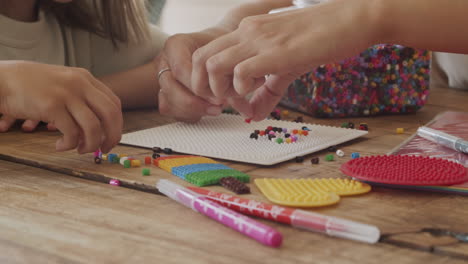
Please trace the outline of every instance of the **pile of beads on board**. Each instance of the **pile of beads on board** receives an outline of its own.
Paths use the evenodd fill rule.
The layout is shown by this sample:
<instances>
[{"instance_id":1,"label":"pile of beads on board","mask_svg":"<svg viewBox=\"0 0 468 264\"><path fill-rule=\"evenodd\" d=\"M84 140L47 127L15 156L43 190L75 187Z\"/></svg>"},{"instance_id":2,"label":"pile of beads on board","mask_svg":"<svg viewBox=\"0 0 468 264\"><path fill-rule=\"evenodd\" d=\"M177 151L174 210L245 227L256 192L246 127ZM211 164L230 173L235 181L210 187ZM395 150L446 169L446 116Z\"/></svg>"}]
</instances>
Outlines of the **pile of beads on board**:
<instances>
[{"instance_id":1,"label":"pile of beads on board","mask_svg":"<svg viewBox=\"0 0 468 264\"><path fill-rule=\"evenodd\" d=\"M304 126L300 129L290 129L278 127L269 126L264 130L256 130L250 134L250 138L256 140L260 137L268 137L269 140L275 142L279 144L286 143L286 144L298 142L301 136L308 136L310 129Z\"/></svg>"}]
</instances>

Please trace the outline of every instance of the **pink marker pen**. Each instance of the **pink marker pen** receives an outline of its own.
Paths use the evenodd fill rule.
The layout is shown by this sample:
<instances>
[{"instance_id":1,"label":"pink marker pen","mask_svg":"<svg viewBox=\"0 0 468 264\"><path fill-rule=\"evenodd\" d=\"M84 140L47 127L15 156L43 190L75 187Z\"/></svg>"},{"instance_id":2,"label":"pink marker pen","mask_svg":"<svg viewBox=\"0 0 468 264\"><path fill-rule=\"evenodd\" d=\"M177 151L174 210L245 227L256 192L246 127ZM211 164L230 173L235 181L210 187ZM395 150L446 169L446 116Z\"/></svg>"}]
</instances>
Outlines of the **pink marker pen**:
<instances>
[{"instance_id":1,"label":"pink marker pen","mask_svg":"<svg viewBox=\"0 0 468 264\"><path fill-rule=\"evenodd\" d=\"M254 220L248 217L238 213L219 204L210 200L203 195L199 194L173 182L168 180L160 180L156 186L160 192L184 205L217 221L233 229L254 239L263 244L273 247L279 247L282 242L282 234L270 227Z\"/></svg>"}]
</instances>

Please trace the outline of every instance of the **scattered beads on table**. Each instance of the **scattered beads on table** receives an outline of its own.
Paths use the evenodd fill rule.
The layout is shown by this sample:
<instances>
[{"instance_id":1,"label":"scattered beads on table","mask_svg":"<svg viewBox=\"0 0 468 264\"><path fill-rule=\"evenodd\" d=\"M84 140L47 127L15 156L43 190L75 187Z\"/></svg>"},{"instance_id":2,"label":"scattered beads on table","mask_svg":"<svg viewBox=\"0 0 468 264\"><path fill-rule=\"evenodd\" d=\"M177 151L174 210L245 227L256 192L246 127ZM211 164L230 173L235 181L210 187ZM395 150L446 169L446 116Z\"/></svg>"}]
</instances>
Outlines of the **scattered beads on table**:
<instances>
[{"instance_id":1,"label":"scattered beads on table","mask_svg":"<svg viewBox=\"0 0 468 264\"><path fill-rule=\"evenodd\" d=\"M141 165L141 161L139 160L131 160L131 167L140 167Z\"/></svg>"},{"instance_id":2,"label":"scattered beads on table","mask_svg":"<svg viewBox=\"0 0 468 264\"><path fill-rule=\"evenodd\" d=\"M169 155L170 154L172 154L172 152L173 152L171 148L164 148L163 150L163 154L164 153Z\"/></svg>"},{"instance_id":3,"label":"scattered beads on table","mask_svg":"<svg viewBox=\"0 0 468 264\"><path fill-rule=\"evenodd\" d=\"M151 165L152 161L152 158L148 156L147 155L144 159L146 165Z\"/></svg>"},{"instance_id":4,"label":"scattered beads on table","mask_svg":"<svg viewBox=\"0 0 468 264\"><path fill-rule=\"evenodd\" d=\"M109 182L110 185L116 186L120 186L120 181L116 179L111 179Z\"/></svg>"},{"instance_id":5,"label":"scattered beads on table","mask_svg":"<svg viewBox=\"0 0 468 264\"><path fill-rule=\"evenodd\" d=\"M160 155L156 153L153 153L152 156L153 159L156 159L160 157Z\"/></svg>"},{"instance_id":6,"label":"scattered beads on table","mask_svg":"<svg viewBox=\"0 0 468 264\"><path fill-rule=\"evenodd\" d=\"M115 158L118 157L117 154L111 153L107 155L107 159L109 163L115 163Z\"/></svg>"},{"instance_id":7,"label":"scattered beads on table","mask_svg":"<svg viewBox=\"0 0 468 264\"><path fill-rule=\"evenodd\" d=\"M330 152L336 152L337 150L336 146L330 146L327 150Z\"/></svg>"},{"instance_id":8,"label":"scattered beads on table","mask_svg":"<svg viewBox=\"0 0 468 264\"><path fill-rule=\"evenodd\" d=\"M102 159L98 157L94 157L94 162L97 164L101 164L102 160Z\"/></svg>"},{"instance_id":9,"label":"scattered beads on table","mask_svg":"<svg viewBox=\"0 0 468 264\"><path fill-rule=\"evenodd\" d=\"M103 160L107 160L108 158L107 154L101 154L101 159Z\"/></svg>"},{"instance_id":10,"label":"scattered beads on table","mask_svg":"<svg viewBox=\"0 0 468 264\"><path fill-rule=\"evenodd\" d=\"M298 163L302 163L304 161L304 157L302 156L298 156L295 158L295 162Z\"/></svg>"},{"instance_id":11,"label":"scattered beads on table","mask_svg":"<svg viewBox=\"0 0 468 264\"><path fill-rule=\"evenodd\" d=\"M349 122L348 124L348 128L353 129L355 128L355 124L353 122Z\"/></svg>"},{"instance_id":12,"label":"scattered beads on table","mask_svg":"<svg viewBox=\"0 0 468 264\"><path fill-rule=\"evenodd\" d=\"M288 117L289 115L289 111L288 110L284 110L283 109L282 114L284 117Z\"/></svg>"},{"instance_id":13,"label":"scattered beads on table","mask_svg":"<svg viewBox=\"0 0 468 264\"><path fill-rule=\"evenodd\" d=\"M124 160L123 164L124 168L131 168L131 160L127 159L125 160Z\"/></svg>"},{"instance_id":14,"label":"scattered beads on table","mask_svg":"<svg viewBox=\"0 0 468 264\"><path fill-rule=\"evenodd\" d=\"M397 128L396 131L397 134L403 134L404 132L404 128Z\"/></svg>"},{"instance_id":15,"label":"scattered beads on table","mask_svg":"<svg viewBox=\"0 0 468 264\"><path fill-rule=\"evenodd\" d=\"M145 176L149 176L150 174L150 169L148 168L143 168L142 171L142 175Z\"/></svg>"},{"instance_id":16,"label":"scattered beads on table","mask_svg":"<svg viewBox=\"0 0 468 264\"><path fill-rule=\"evenodd\" d=\"M249 119L245 119L245 122L250 124L252 120L251 118L247 118Z\"/></svg>"},{"instance_id":17,"label":"scattered beads on table","mask_svg":"<svg viewBox=\"0 0 468 264\"><path fill-rule=\"evenodd\" d=\"M368 125L365 123L360 123L359 128L359 130L363 130L368 131Z\"/></svg>"},{"instance_id":18,"label":"scattered beads on table","mask_svg":"<svg viewBox=\"0 0 468 264\"><path fill-rule=\"evenodd\" d=\"M351 154L351 158L354 159L359 158L360 157L360 153L356 152L355 152Z\"/></svg>"},{"instance_id":19,"label":"scattered beads on table","mask_svg":"<svg viewBox=\"0 0 468 264\"><path fill-rule=\"evenodd\" d=\"M345 155L344 151L343 151L340 149L336 151L337 156L342 157Z\"/></svg>"},{"instance_id":20,"label":"scattered beads on table","mask_svg":"<svg viewBox=\"0 0 468 264\"><path fill-rule=\"evenodd\" d=\"M93 153L94 157L102 158L102 154L101 150L97 150Z\"/></svg>"},{"instance_id":21,"label":"scattered beads on table","mask_svg":"<svg viewBox=\"0 0 468 264\"><path fill-rule=\"evenodd\" d=\"M329 154L325 156L325 160L328 161L333 161L334 159L334 155L333 154Z\"/></svg>"},{"instance_id":22,"label":"scattered beads on table","mask_svg":"<svg viewBox=\"0 0 468 264\"><path fill-rule=\"evenodd\" d=\"M318 157L314 157L311 159L311 163L314 164L319 164L319 158Z\"/></svg>"},{"instance_id":23,"label":"scattered beads on table","mask_svg":"<svg viewBox=\"0 0 468 264\"><path fill-rule=\"evenodd\" d=\"M153 153L161 153L162 151L163 150L159 147L153 147L152 149Z\"/></svg>"},{"instance_id":24,"label":"scattered beads on table","mask_svg":"<svg viewBox=\"0 0 468 264\"><path fill-rule=\"evenodd\" d=\"M119 161L121 165L124 165L124 162L130 158L128 157L124 157L120 158L120 161Z\"/></svg>"}]
</instances>

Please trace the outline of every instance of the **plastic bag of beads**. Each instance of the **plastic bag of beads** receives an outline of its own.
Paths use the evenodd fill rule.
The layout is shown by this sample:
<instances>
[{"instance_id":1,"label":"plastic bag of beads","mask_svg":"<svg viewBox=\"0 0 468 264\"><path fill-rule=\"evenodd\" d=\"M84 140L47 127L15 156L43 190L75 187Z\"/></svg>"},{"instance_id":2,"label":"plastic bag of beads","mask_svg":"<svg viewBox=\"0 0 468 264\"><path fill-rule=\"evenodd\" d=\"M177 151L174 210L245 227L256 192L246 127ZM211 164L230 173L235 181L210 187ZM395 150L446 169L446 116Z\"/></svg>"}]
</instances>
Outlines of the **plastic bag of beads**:
<instances>
[{"instance_id":1,"label":"plastic bag of beads","mask_svg":"<svg viewBox=\"0 0 468 264\"><path fill-rule=\"evenodd\" d=\"M429 51L410 48L397 45L388 45L382 44L371 47L359 55L339 62L323 65L302 76L291 84L282 100L281 104L307 114L319 117L336 117L359 116L386 114L411 113L416 112L425 104L429 91L430 60L431 56Z\"/></svg>"}]
</instances>

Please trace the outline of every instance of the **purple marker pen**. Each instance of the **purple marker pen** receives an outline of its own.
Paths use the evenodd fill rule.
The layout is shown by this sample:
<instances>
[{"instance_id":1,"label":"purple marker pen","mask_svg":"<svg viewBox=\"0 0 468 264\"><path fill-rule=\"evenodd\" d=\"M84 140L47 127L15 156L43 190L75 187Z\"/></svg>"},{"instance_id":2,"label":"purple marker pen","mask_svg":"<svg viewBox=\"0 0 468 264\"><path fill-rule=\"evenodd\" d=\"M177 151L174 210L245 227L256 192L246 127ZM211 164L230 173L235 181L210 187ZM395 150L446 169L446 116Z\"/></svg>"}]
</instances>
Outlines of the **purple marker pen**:
<instances>
[{"instance_id":1,"label":"purple marker pen","mask_svg":"<svg viewBox=\"0 0 468 264\"><path fill-rule=\"evenodd\" d=\"M282 234L270 227L218 204L210 200L204 196L190 190L169 180L160 180L156 186L160 192L184 205L217 221L229 227L258 241L263 244L273 247L279 247L282 242Z\"/></svg>"}]
</instances>

